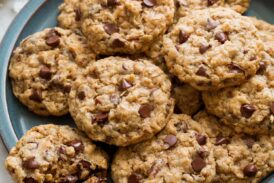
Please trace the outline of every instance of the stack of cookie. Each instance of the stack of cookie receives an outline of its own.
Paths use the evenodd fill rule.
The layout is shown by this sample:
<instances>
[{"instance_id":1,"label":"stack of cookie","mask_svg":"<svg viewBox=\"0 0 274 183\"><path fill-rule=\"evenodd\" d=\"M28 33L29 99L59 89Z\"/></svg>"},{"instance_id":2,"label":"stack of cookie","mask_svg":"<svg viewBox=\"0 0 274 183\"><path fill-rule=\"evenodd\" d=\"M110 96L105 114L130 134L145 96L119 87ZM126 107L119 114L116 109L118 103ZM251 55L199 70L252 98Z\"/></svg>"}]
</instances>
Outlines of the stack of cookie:
<instances>
[{"instance_id":1,"label":"stack of cookie","mask_svg":"<svg viewBox=\"0 0 274 183\"><path fill-rule=\"evenodd\" d=\"M61 116L70 113L78 129L65 126L47 124L31 128L11 151L6 161L6 167L17 183L42 183L47 182L74 183L78 182L95 183L110 181L110 176L115 183L124 183L231 182L258 182L274 170L274 26L255 18L242 16L249 6L249 0L171 0L65 0L61 6L58 18L59 27L44 30L29 36L14 50L9 69L14 94L30 111L43 116ZM101 143L120 147L116 153L105 153ZM107 174L110 166L111 173Z\"/></svg>"}]
</instances>

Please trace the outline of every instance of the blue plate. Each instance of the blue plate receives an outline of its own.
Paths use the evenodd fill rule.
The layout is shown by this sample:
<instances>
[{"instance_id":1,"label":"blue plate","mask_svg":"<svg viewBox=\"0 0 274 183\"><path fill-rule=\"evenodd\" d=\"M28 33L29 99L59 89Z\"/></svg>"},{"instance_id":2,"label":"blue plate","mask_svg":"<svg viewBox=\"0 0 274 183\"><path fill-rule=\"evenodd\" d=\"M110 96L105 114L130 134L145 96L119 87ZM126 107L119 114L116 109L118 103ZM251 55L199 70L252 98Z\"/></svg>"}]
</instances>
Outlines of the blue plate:
<instances>
[{"instance_id":1,"label":"blue plate","mask_svg":"<svg viewBox=\"0 0 274 183\"><path fill-rule=\"evenodd\" d=\"M61 118L46 118L40 117L30 112L13 96L11 87L7 72L10 57L14 48L20 43L20 41L29 35L42 30L48 27L54 27L56 24L56 19L58 12L58 7L62 2L62 0L30 0L30 1L17 16L5 35L0 47L0 56L1 60L0 71L0 119L1 117L0 130L1 136L8 150L11 149L27 130L34 126L47 123L66 124L73 125L73 121L69 115ZM250 8L246 15L250 16L254 16L274 24L274 0L253 0ZM274 173L269 178L262 182L267 183L274 183Z\"/></svg>"}]
</instances>

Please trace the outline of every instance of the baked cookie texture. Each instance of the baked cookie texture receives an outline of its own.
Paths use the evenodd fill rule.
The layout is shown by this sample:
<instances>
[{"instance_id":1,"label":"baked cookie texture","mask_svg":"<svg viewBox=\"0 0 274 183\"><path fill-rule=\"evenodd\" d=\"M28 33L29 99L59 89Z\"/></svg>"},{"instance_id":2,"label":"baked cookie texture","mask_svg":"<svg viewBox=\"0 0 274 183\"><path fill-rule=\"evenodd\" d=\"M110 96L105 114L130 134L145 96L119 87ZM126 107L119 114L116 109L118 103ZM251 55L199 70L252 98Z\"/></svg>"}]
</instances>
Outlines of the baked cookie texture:
<instances>
[{"instance_id":1,"label":"baked cookie texture","mask_svg":"<svg viewBox=\"0 0 274 183\"><path fill-rule=\"evenodd\" d=\"M70 112L78 127L85 132L91 139L119 146L125 146L149 139L158 132L165 126L170 115L173 110L173 101L170 97L171 84L166 74L158 67L145 60L137 60L133 61L127 58L115 57L110 57L98 61L88 67L86 73L74 83L69 99L69 104Z\"/></svg>"},{"instance_id":2,"label":"baked cookie texture","mask_svg":"<svg viewBox=\"0 0 274 183\"><path fill-rule=\"evenodd\" d=\"M234 128L238 132L244 132L250 134L274 132L274 56L273 52L274 44L274 27L266 23L260 22L256 19L257 23L256 27L260 28L259 31L259 36L264 42L265 51L263 51L263 58L260 62L260 68L257 73L257 75L253 77L241 86L229 88L214 92L204 92L203 97L207 111L221 118L221 121Z\"/></svg>"},{"instance_id":3,"label":"baked cookie texture","mask_svg":"<svg viewBox=\"0 0 274 183\"><path fill-rule=\"evenodd\" d=\"M221 7L230 8L237 12L242 14L243 13L247 10L250 4L250 0L176 0L175 5L176 3L176 8L175 19L177 19L177 20L182 17L186 16L190 13L195 10L200 10L210 8L214 8Z\"/></svg>"},{"instance_id":4,"label":"baked cookie texture","mask_svg":"<svg viewBox=\"0 0 274 183\"><path fill-rule=\"evenodd\" d=\"M106 173L108 166L108 158L105 152L104 152L90 141L85 135L76 129L66 126L60 126L48 124L35 127L29 130L19 141L14 148L12 148L6 160L5 164L7 169L17 183L42 183L47 182L51 183L56 182L72 182L83 181L90 179L100 182L106 182L107 177Z\"/></svg>"},{"instance_id":5,"label":"baked cookie texture","mask_svg":"<svg viewBox=\"0 0 274 183\"><path fill-rule=\"evenodd\" d=\"M130 0L83 0L78 3L81 19L81 29L85 36L88 38L90 46L99 54L113 54L118 52L123 53L138 53L147 50L152 43L167 30L169 25L173 22L174 12L174 0L138 0L134 1Z\"/></svg>"},{"instance_id":6,"label":"baked cookie texture","mask_svg":"<svg viewBox=\"0 0 274 183\"><path fill-rule=\"evenodd\" d=\"M213 182L226 182L230 183L235 182L244 183L248 182L252 183L259 182L269 173L273 172L274 168L274 138L273 133L270 133L262 135L255 135L251 136L243 134L238 134L234 132L234 130L222 124L217 118L202 111L193 118L201 125L206 129L206 133L210 138L211 143L214 144L213 148L213 152L216 163L216 175L213 180Z\"/></svg>"},{"instance_id":7,"label":"baked cookie texture","mask_svg":"<svg viewBox=\"0 0 274 183\"><path fill-rule=\"evenodd\" d=\"M209 9L194 11L189 15L180 19L179 21L164 38L164 47L165 59L170 72L177 76L183 82L188 83L195 88L199 90L217 90L223 88L242 84L249 78L255 75L259 67L259 63L262 57L261 53L263 46L257 34L257 30L250 20L244 17L230 9L224 8L209 8Z\"/></svg>"},{"instance_id":8,"label":"baked cookie texture","mask_svg":"<svg viewBox=\"0 0 274 183\"><path fill-rule=\"evenodd\" d=\"M175 100L175 109L179 111L176 111L176 112L185 114L193 116L191 115L195 114L201 108L203 104L201 92L195 89L189 85L187 84L178 84L180 85L175 85L173 89L173 93L172 95Z\"/></svg>"},{"instance_id":9,"label":"baked cookie texture","mask_svg":"<svg viewBox=\"0 0 274 183\"><path fill-rule=\"evenodd\" d=\"M215 169L215 161L213 157L212 146L207 136L203 131L202 126L198 123L194 121L188 116L183 114L179 115L174 114L171 118L164 130L152 139L136 145L119 149L115 156L111 167L112 171L112 177L115 183L131 183L135 182L139 183L166 182L172 183L183 182L193 183L202 182L204 183L212 181L216 174Z\"/></svg>"},{"instance_id":10,"label":"baked cookie texture","mask_svg":"<svg viewBox=\"0 0 274 183\"><path fill-rule=\"evenodd\" d=\"M46 29L30 36L23 40L15 50L10 60L9 73L12 82L13 92L16 97L26 106L32 111L37 114L45 116L51 115L60 116L68 113L68 104L67 100L71 87L72 83L85 67L89 63L95 61L95 55L87 48L87 44L85 38L70 31L59 28L55 28L51 29Z\"/></svg>"}]
</instances>

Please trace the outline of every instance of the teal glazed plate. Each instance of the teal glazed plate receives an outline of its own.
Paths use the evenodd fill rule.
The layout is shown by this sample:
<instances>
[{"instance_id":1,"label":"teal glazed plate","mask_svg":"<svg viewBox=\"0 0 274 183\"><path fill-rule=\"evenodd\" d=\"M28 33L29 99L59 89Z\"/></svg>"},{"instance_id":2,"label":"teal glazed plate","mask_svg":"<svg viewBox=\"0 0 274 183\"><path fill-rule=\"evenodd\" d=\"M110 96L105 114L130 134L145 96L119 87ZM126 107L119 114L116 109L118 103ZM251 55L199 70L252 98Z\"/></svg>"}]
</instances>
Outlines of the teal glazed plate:
<instances>
[{"instance_id":1,"label":"teal glazed plate","mask_svg":"<svg viewBox=\"0 0 274 183\"><path fill-rule=\"evenodd\" d=\"M65 124L74 125L73 121L69 115L61 118L49 117L46 118L38 116L28 111L28 109L21 104L13 95L11 85L8 76L8 68L9 62L13 49L27 36L44 29L44 28L57 26L56 18L58 14L58 6L64 1L60 0L30 0L29 2L17 16L9 28L0 46L0 60L1 58L0 72L0 132L7 149L10 150L23 135L29 129L34 126L47 123ZM246 14L249 16L255 16L258 18L274 24L274 0L252 0L251 6ZM264 180L263 183L274 183L274 172L269 177Z\"/></svg>"}]
</instances>

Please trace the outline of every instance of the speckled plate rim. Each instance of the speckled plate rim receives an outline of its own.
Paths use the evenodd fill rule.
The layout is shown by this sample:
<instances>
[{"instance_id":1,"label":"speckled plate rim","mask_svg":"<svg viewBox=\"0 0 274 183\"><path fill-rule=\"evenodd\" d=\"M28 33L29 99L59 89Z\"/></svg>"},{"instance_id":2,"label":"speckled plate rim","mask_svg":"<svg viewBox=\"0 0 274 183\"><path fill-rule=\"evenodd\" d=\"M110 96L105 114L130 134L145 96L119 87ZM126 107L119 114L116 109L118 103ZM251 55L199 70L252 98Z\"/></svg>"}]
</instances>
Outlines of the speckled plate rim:
<instances>
[{"instance_id":1,"label":"speckled plate rim","mask_svg":"<svg viewBox=\"0 0 274 183\"><path fill-rule=\"evenodd\" d=\"M24 28L34 14L41 9L46 2L46 0L30 0L19 13L13 21L9 27L0 45L0 58L1 62L0 69L0 87L1 85L0 92L0 135L2 139L7 150L10 150L13 146L18 140L18 138L14 130L11 120L9 116L8 108L6 98L6 85L9 60L16 43Z\"/></svg>"}]
</instances>

